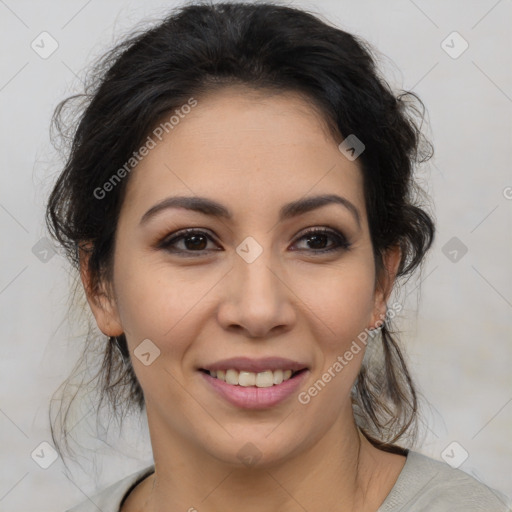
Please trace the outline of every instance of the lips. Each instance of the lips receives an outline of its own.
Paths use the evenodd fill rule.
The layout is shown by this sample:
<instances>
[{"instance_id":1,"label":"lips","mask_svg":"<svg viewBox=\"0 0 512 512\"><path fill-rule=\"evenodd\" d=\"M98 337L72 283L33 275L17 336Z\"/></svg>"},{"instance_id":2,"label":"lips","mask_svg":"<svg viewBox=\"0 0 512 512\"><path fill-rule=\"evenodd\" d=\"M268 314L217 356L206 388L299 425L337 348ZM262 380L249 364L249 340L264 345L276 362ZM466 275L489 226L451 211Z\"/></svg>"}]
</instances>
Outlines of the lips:
<instances>
[{"instance_id":1,"label":"lips","mask_svg":"<svg viewBox=\"0 0 512 512\"><path fill-rule=\"evenodd\" d=\"M294 394L306 379L309 373L309 368L306 364L285 358L273 357L258 359L253 359L242 357L238 357L220 361L197 368L202 375L209 389L228 402L241 409L265 409L274 407Z\"/></svg>"}]
</instances>

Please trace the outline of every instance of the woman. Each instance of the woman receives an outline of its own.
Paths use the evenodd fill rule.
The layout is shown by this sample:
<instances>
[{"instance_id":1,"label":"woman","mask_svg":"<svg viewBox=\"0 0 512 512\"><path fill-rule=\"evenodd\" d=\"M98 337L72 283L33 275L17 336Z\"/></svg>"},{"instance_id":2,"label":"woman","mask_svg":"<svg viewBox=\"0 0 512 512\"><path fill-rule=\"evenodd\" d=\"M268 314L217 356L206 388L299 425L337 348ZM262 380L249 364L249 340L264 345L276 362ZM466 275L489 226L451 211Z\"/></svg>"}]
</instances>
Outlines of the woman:
<instances>
[{"instance_id":1,"label":"woman","mask_svg":"<svg viewBox=\"0 0 512 512\"><path fill-rule=\"evenodd\" d=\"M463 472L406 448L403 440L414 437L418 411L416 391L389 323L403 306L387 303L397 282L418 268L434 239L434 224L429 214L413 201L413 166L431 156L431 145L421 137L411 93L396 97L377 71L367 43L300 10L264 3L187 5L153 28L122 43L100 62L95 87L73 137L70 156L48 202L47 219L50 230L77 268L98 327L106 337L102 386L106 396L118 396L146 411L154 459L152 466L127 477L72 510L133 511L195 510L296 511L506 511L504 498Z\"/></svg>"}]
</instances>

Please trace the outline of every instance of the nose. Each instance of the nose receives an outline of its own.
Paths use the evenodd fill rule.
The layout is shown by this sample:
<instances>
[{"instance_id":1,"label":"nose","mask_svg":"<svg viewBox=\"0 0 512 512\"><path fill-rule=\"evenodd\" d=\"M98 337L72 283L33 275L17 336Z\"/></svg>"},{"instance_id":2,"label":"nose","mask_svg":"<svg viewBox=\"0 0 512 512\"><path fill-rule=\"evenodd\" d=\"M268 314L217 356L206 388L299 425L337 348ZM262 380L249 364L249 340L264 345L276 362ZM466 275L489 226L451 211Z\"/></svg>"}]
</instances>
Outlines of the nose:
<instances>
[{"instance_id":1,"label":"nose","mask_svg":"<svg viewBox=\"0 0 512 512\"><path fill-rule=\"evenodd\" d=\"M292 328L296 318L295 311L293 307L293 288L281 266L272 261L271 251L267 249L262 252L255 261L249 263L237 255L232 269L225 277L224 290L221 303L218 309L218 320L224 329L234 331L243 331L243 335L250 338L262 338L284 332Z\"/></svg>"}]
</instances>

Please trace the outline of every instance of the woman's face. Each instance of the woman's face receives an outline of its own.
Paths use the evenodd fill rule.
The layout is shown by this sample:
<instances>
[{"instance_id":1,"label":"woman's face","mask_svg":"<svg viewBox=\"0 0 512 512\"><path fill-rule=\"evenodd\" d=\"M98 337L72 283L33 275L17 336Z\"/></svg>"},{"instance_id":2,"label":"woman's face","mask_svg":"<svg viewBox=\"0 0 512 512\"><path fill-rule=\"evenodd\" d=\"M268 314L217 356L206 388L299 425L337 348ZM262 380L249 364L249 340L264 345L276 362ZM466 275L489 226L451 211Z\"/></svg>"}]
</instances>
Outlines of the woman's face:
<instances>
[{"instance_id":1,"label":"woman's face","mask_svg":"<svg viewBox=\"0 0 512 512\"><path fill-rule=\"evenodd\" d=\"M316 113L297 95L259 95L242 88L229 88L203 99L168 132L131 173L117 228L114 260L113 295L99 307L97 302L89 300L100 329L107 335L126 334L134 369L144 393L154 452L156 444L184 448L224 462L241 464L248 454L266 464L286 459L311 447L328 433L353 425L350 393L364 354L364 347L349 360L343 357L361 332L373 326L385 311L385 297L376 286L373 256L364 201L362 175L357 162L346 159ZM190 197L189 206L200 198L220 205L197 208L162 207L170 198ZM342 198L310 209L307 201L326 195ZM206 373L216 369L229 373L227 383ZM273 384L288 376L279 370L304 370L280 384ZM325 384L316 393L307 391L320 379ZM342 370L332 371L340 357L345 359ZM193 229L194 234L170 240L187 229Z\"/></svg>"}]
</instances>

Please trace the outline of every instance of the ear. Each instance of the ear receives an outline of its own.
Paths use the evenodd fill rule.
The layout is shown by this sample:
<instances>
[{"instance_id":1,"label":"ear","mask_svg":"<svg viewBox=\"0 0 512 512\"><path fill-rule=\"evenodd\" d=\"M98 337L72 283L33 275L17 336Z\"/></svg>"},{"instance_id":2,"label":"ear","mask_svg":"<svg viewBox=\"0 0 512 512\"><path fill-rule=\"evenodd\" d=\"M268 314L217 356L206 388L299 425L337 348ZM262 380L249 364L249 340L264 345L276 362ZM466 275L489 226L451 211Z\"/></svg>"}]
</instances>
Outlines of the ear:
<instances>
[{"instance_id":1,"label":"ear","mask_svg":"<svg viewBox=\"0 0 512 512\"><path fill-rule=\"evenodd\" d=\"M119 317L117 305L109 286L105 283L101 282L94 286L88 265L91 245L89 244L86 249L79 247L80 273L81 280L86 294L87 300L95 318L99 329L107 336L118 336L124 333Z\"/></svg>"},{"instance_id":2,"label":"ear","mask_svg":"<svg viewBox=\"0 0 512 512\"><path fill-rule=\"evenodd\" d=\"M387 301L391 293L401 259L402 253L399 246L392 246L386 250L383 256L383 264L384 268L381 270L380 275L376 276L376 283L374 297L374 310L372 316L372 322L370 327L380 327L385 319L387 305Z\"/></svg>"}]
</instances>

